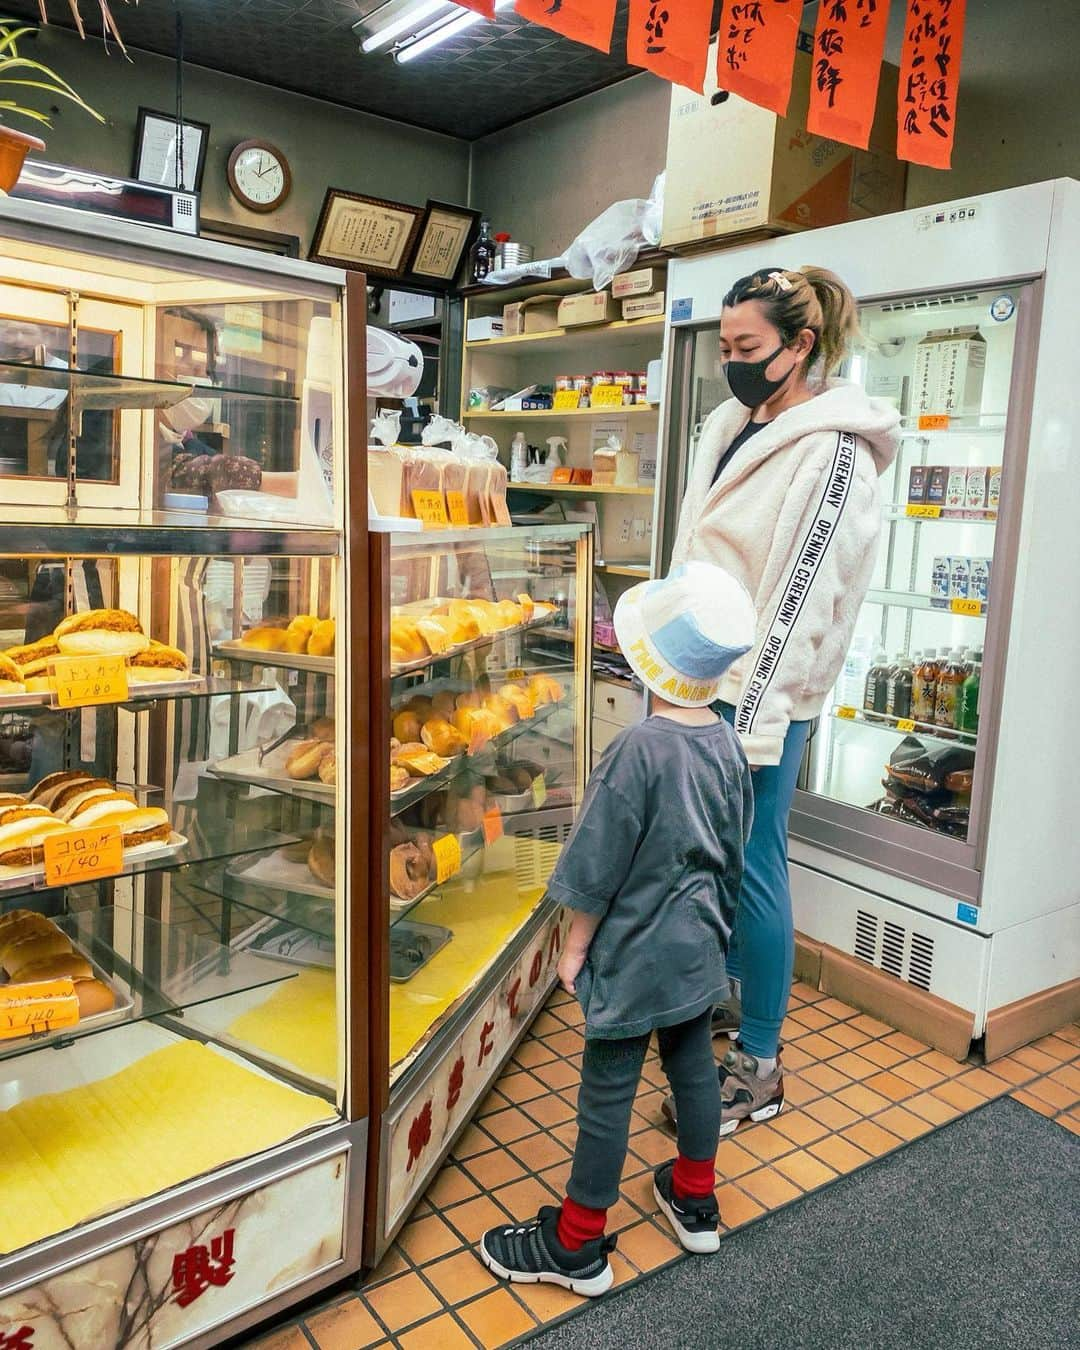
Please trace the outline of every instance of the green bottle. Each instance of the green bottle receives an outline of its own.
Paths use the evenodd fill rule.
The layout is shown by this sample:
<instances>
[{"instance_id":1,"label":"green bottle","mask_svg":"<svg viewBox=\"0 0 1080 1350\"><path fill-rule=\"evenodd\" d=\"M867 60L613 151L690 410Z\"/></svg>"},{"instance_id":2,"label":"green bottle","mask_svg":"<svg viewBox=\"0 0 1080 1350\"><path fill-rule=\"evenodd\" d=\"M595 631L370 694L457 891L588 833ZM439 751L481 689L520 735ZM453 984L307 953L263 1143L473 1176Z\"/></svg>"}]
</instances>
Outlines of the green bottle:
<instances>
[{"instance_id":1,"label":"green bottle","mask_svg":"<svg viewBox=\"0 0 1080 1350\"><path fill-rule=\"evenodd\" d=\"M983 655L982 650L977 650L974 654L972 671L965 680L960 691L957 725L960 731L973 735L978 733L978 709L980 686L981 666Z\"/></svg>"}]
</instances>

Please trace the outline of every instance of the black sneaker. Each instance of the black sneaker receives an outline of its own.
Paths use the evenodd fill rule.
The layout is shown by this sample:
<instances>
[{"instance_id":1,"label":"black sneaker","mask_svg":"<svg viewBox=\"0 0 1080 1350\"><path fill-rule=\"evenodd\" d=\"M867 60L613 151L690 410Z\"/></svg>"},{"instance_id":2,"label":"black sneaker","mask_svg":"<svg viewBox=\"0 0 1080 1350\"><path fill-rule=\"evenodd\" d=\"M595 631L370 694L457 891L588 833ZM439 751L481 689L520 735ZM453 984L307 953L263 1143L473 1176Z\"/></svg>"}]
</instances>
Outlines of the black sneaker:
<instances>
[{"instance_id":1,"label":"black sneaker","mask_svg":"<svg viewBox=\"0 0 1080 1350\"><path fill-rule=\"evenodd\" d=\"M719 1250L720 1240L718 1231L719 1207L714 1193L704 1198L680 1199L675 1196L672 1184L674 1161L669 1161L659 1166L654 1173L654 1196L661 1210L666 1216L683 1248L692 1253L711 1253Z\"/></svg>"},{"instance_id":2,"label":"black sneaker","mask_svg":"<svg viewBox=\"0 0 1080 1350\"><path fill-rule=\"evenodd\" d=\"M523 1224L503 1226L488 1230L480 1241L479 1254L484 1264L498 1277L519 1283L548 1283L558 1285L582 1296L595 1297L604 1293L611 1287L614 1277L608 1256L616 1247L616 1236L606 1236L586 1242L578 1251L568 1250L558 1241L557 1226L561 1211L557 1206L543 1206L536 1219Z\"/></svg>"}]
</instances>

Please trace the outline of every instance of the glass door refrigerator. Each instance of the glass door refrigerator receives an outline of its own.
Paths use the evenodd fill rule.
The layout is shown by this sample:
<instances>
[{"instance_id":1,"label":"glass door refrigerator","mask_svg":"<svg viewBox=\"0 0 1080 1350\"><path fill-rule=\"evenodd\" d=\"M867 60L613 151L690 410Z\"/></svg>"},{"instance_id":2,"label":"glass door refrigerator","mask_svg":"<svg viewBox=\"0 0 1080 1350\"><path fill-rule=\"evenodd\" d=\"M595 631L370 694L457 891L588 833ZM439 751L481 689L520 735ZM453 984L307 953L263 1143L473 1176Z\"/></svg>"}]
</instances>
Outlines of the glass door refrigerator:
<instances>
[{"instance_id":1,"label":"glass door refrigerator","mask_svg":"<svg viewBox=\"0 0 1080 1350\"><path fill-rule=\"evenodd\" d=\"M902 417L900 453L880 480L883 519L875 574L837 684L814 725L790 821L791 882L802 969L828 989L959 1056L980 1037L991 1059L1075 1016L1080 1005L1079 835L1073 822L1076 683L1080 645L1080 389L1073 356L1080 319L1080 273L1072 245L1080 229L1080 183L1059 180L732 249L672 264L666 358L669 407L656 564L666 570L677 527L680 501L706 418L728 395L717 348L721 300L734 280L753 271L811 263L838 271L860 299L862 337L840 374L896 405Z\"/></svg>"}]
</instances>

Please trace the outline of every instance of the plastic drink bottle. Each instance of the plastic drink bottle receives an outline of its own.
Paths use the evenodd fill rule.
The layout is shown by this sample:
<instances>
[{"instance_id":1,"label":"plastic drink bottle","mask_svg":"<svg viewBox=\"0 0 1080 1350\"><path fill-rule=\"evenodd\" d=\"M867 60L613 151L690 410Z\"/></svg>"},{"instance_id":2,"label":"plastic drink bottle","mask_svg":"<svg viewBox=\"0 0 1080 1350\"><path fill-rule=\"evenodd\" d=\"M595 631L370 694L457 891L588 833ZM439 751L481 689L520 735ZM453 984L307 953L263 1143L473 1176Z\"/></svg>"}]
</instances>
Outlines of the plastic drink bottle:
<instances>
[{"instance_id":1,"label":"plastic drink bottle","mask_svg":"<svg viewBox=\"0 0 1080 1350\"><path fill-rule=\"evenodd\" d=\"M900 719L910 718L911 714L913 676L912 662L906 658L902 658L891 673L888 683L887 715Z\"/></svg>"},{"instance_id":2,"label":"plastic drink bottle","mask_svg":"<svg viewBox=\"0 0 1080 1350\"><path fill-rule=\"evenodd\" d=\"M953 650L947 663L939 673L935 703L935 723L939 728L956 730L959 707L959 691L965 677L959 651Z\"/></svg>"},{"instance_id":3,"label":"plastic drink bottle","mask_svg":"<svg viewBox=\"0 0 1080 1350\"><path fill-rule=\"evenodd\" d=\"M935 701L939 667L936 649L928 649L925 653L922 663L916 667L913 694L913 706L912 717L919 722L932 725L935 719Z\"/></svg>"},{"instance_id":4,"label":"plastic drink bottle","mask_svg":"<svg viewBox=\"0 0 1080 1350\"><path fill-rule=\"evenodd\" d=\"M978 709L981 678L982 650L976 650L971 672L966 678L960 690L958 721L958 729L968 734L975 735L978 731Z\"/></svg>"},{"instance_id":5,"label":"plastic drink bottle","mask_svg":"<svg viewBox=\"0 0 1080 1350\"><path fill-rule=\"evenodd\" d=\"M871 714L876 713L884 714L887 704L888 657L884 649L879 649L875 655L867 675L863 704L864 711Z\"/></svg>"}]
</instances>

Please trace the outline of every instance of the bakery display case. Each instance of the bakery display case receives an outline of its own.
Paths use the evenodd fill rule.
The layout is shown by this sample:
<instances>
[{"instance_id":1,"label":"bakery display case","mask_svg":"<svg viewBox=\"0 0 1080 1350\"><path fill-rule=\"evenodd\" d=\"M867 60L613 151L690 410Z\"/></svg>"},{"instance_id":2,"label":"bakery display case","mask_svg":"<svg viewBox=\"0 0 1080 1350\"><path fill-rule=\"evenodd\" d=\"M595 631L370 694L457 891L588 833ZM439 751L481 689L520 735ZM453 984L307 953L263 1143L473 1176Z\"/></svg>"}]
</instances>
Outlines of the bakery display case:
<instances>
[{"instance_id":1,"label":"bakery display case","mask_svg":"<svg viewBox=\"0 0 1080 1350\"><path fill-rule=\"evenodd\" d=\"M372 598L372 844L370 875L372 1126L365 1262L377 1261L515 1045L553 983L567 919L545 896L546 881L574 820L588 764L589 642L592 611L592 533L587 525L566 525L370 534Z\"/></svg>"},{"instance_id":2,"label":"bakery display case","mask_svg":"<svg viewBox=\"0 0 1080 1350\"><path fill-rule=\"evenodd\" d=\"M359 1269L367 1145L367 670L351 671L344 654L367 640L366 492L356 512L343 466L353 414L363 438L363 278L7 199L0 203L0 912L0 1344L135 1346L212 1345Z\"/></svg>"}]
</instances>

